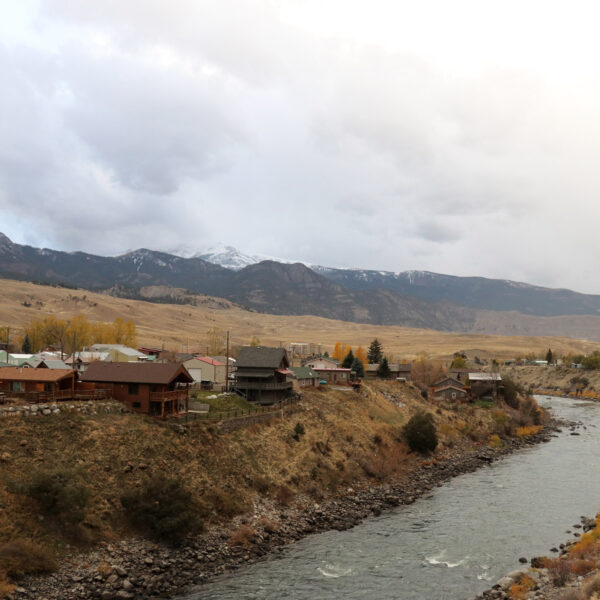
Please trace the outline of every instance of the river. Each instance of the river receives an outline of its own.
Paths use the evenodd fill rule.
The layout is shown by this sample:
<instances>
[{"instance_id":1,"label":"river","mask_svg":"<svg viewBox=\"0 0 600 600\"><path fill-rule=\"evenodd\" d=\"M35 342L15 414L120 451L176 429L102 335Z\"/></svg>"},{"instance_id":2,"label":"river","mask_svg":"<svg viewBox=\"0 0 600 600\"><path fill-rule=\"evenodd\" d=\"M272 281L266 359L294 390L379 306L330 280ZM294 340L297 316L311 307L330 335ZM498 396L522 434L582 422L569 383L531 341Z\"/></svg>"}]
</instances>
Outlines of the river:
<instances>
[{"instance_id":1,"label":"river","mask_svg":"<svg viewBox=\"0 0 600 600\"><path fill-rule=\"evenodd\" d=\"M411 505L399 507L347 531L333 531L310 536L288 548L281 556L270 558L213 581L187 596L186 600L223 599L361 600L367 598L382 600L470 600L493 584L506 573L519 567L518 558L549 554L549 549L572 537L566 531L578 522L581 515L594 516L600 507L600 479L598 472L600 457L600 405L568 399L538 397L539 404L552 408L558 417L585 423L575 437L566 429L550 442L521 451L475 472L457 477Z\"/></svg>"}]
</instances>

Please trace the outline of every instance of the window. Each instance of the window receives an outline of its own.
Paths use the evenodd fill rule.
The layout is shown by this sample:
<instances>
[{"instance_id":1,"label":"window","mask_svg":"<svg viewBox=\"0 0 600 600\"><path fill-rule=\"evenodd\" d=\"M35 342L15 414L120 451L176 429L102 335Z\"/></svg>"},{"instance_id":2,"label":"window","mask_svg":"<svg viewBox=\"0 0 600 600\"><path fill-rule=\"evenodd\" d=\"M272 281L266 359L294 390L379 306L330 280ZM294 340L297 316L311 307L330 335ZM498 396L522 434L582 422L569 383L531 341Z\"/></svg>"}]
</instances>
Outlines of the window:
<instances>
[{"instance_id":1,"label":"window","mask_svg":"<svg viewBox=\"0 0 600 600\"><path fill-rule=\"evenodd\" d=\"M130 383L128 387L128 394L131 395L138 395L139 393L139 384L135 383Z\"/></svg>"},{"instance_id":2,"label":"window","mask_svg":"<svg viewBox=\"0 0 600 600\"><path fill-rule=\"evenodd\" d=\"M16 392L23 392L23 386L22 382L18 381L15 381L11 382L11 391Z\"/></svg>"},{"instance_id":3,"label":"window","mask_svg":"<svg viewBox=\"0 0 600 600\"><path fill-rule=\"evenodd\" d=\"M136 401L137 402L133 402L132 405L133 408L141 408L141 403Z\"/></svg>"}]
</instances>

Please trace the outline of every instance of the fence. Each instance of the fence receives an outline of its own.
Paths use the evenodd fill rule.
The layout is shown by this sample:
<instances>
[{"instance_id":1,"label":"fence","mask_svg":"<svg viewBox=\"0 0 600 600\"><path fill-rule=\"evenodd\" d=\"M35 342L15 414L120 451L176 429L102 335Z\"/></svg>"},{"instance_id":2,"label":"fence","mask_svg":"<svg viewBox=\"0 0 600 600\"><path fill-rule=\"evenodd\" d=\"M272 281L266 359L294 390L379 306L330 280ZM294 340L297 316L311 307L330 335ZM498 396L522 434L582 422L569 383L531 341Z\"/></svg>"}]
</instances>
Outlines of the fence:
<instances>
[{"instance_id":1,"label":"fence","mask_svg":"<svg viewBox=\"0 0 600 600\"><path fill-rule=\"evenodd\" d=\"M240 408L236 409L224 410L216 412L210 411L206 413L188 413L181 418L186 422L197 421L213 423L222 421L261 415L271 415L276 416L290 407L297 404L301 397L296 395L278 403L268 406L260 406L244 409Z\"/></svg>"}]
</instances>

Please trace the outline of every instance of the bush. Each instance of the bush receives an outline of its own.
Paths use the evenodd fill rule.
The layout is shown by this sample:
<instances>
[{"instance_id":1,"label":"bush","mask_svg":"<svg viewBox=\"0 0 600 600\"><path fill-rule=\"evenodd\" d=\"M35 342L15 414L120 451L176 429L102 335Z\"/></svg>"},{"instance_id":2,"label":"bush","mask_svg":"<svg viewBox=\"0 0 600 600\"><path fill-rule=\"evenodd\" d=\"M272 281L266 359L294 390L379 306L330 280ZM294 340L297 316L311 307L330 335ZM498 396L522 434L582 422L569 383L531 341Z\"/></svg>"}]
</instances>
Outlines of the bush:
<instances>
[{"instance_id":1,"label":"bush","mask_svg":"<svg viewBox=\"0 0 600 600\"><path fill-rule=\"evenodd\" d=\"M277 502L283 505L288 505L292 502L294 495L292 491L289 487L285 485L281 485L277 491L276 498Z\"/></svg>"},{"instance_id":2,"label":"bush","mask_svg":"<svg viewBox=\"0 0 600 600\"><path fill-rule=\"evenodd\" d=\"M12 578L17 578L30 573L42 573L55 571L58 567L57 563L51 553L47 550L27 540L18 539L11 542L6 543L0 546L0 573Z\"/></svg>"},{"instance_id":3,"label":"bush","mask_svg":"<svg viewBox=\"0 0 600 600\"><path fill-rule=\"evenodd\" d=\"M252 539L256 534L255 529L249 525L245 524L240 526L233 534L230 539L229 543L234 546L240 546L247 547L251 545Z\"/></svg>"},{"instance_id":4,"label":"bush","mask_svg":"<svg viewBox=\"0 0 600 600\"><path fill-rule=\"evenodd\" d=\"M161 475L152 477L146 481L140 490L133 490L121 496L121 502L126 511L127 518L135 528L155 539L172 543L178 542L188 533L192 533L202 528L202 522L200 518L200 507L194 500L191 493L185 488L179 479L172 479Z\"/></svg>"},{"instance_id":5,"label":"bush","mask_svg":"<svg viewBox=\"0 0 600 600\"><path fill-rule=\"evenodd\" d=\"M305 434L305 428L302 423L298 422L297 422L294 428L294 433L293 431L292 437L297 441L299 441L300 437L301 436Z\"/></svg>"},{"instance_id":6,"label":"bush","mask_svg":"<svg viewBox=\"0 0 600 600\"><path fill-rule=\"evenodd\" d=\"M518 393L523 389L515 383L508 375L504 375L503 379L504 391L504 400L507 405L515 410L519 409L520 402L519 404Z\"/></svg>"},{"instance_id":7,"label":"bush","mask_svg":"<svg viewBox=\"0 0 600 600\"><path fill-rule=\"evenodd\" d=\"M420 412L411 417L407 424L403 428L403 432L407 442L411 450L423 453L434 451L437 446L438 442L433 416L430 413Z\"/></svg>"},{"instance_id":8,"label":"bush","mask_svg":"<svg viewBox=\"0 0 600 600\"><path fill-rule=\"evenodd\" d=\"M24 493L37 502L41 513L71 525L79 524L85 518L84 510L88 503L90 494L88 488L76 482L74 472L65 470L36 472L30 481L23 486Z\"/></svg>"},{"instance_id":9,"label":"bush","mask_svg":"<svg viewBox=\"0 0 600 600\"><path fill-rule=\"evenodd\" d=\"M229 518L247 512L250 508L238 493L228 491L218 487L211 487L205 494L204 499L211 504L219 515Z\"/></svg>"}]
</instances>

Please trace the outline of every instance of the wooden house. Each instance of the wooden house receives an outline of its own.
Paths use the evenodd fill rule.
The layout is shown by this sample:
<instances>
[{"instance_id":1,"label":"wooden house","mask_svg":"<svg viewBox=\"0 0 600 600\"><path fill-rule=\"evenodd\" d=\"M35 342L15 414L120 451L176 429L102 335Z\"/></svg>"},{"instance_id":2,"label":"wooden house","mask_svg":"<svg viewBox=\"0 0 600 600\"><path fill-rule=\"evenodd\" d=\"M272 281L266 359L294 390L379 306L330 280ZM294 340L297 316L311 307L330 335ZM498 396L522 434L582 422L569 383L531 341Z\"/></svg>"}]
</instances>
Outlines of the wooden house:
<instances>
[{"instance_id":1,"label":"wooden house","mask_svg":"<svg viewBox=\"0 0 600 600\"><path fill-rule=\"evenodd\" d=\"M131 410L155 416L166 417L181 414L187 412L189 403L188 385L193 383L193 379L182 364L168 363L118 362L92 362L80 377L81 381L86 384L93 384L104 389L109 389L113 397L128 406Z\"/></svg>"},{"instance_id":2,"label":"wooden house","mask_svg":"<svg viewBox=\"0 0 600 600\"><path fill-rule=\"evenodd\" d=\"M339 361L335 359L324 357L314 358L303 362L303 366L309 367L313 369L328 369L326 368L334 369L339 366Z\"/></svg>"},{"instance_id":3,"label":"wooden house","mask_svg":"<svg viewBox=\"0 0 600 600\"><path fill-rule=\"evenodd\" d=\"M410 381L412 368L411 364L388 363L390 374L388 379L403 379L406 381ZM365 366L365 379L373 379L377 378L377 372L379 367L379 363L370 363Z\"/></svg>"},{"instance_id":4,"label":"wooden house","mask_svg":"<svg viewBox=\"0 0 600 600\"><path fill-rule=\"evenodd\" d=\"M271 404L282 400L289 396L293 387L292 382L288 380L288 375L294 374L289 369L289 362L286 349L255 346L241 348L237 361L237 369L235 373L234 391L250 401L262 404Z\"/></svg>"},{"instance_id":5,"label":"wooden house","mask_svg":"<svg viewBox=\"0 0 600 600\"><path fill-rule=\"evenodd\" d=\"M38 402L52 401L70 399L74 397L75 390L76 372L71 370L23 367L0 367L0 391L6 396L20 397L28 401Z\"/></svg>"},{"instance_id":6,"label":"wooden house","mask_svg":"<svg viewBox=\"0 0 600 600\"><path fill-rule=\"evenodd\" d=\"M292 383L294 383L294 387L303 388L317 386L319 381L319 374L309 367L305 366L303 367L293 367L290 369L293 373L292 379Z\"/></svg>"},{"instance_id":7,"label":"wooden house","mask_svg":"<svg viewBox=\"0 0 600 600\"><path fill-rule=\"evenodd\" d=\"M432 391L432 399L440 401L444 400L449 401L468 401L468 391L460 384L445 383L437 387L434 387Z\"/></svg>"},{"instance_id":8,"label":"wooden house","mask_svg":"<svg viewBox=\"0 0 600 600\"><path fill-rule=\"evenodd\" d=\"M488 396L495 398L497 394L503 391L502 378L498 373L471 372L468 376L472 397L476 399L484 396Z\"/></svg>"},{"instance_id":9,"label":"wooden house","mask_svg":"<svg viewBox=\"0 0 600 600\"><path fill-rule=\"evenodd\" d=\"M312 368L317 373L320 381L325 381L325 382L337 385L350 385L350 379L351 369L338 367L334 368Z\"/></svg>"}]
</instances>

